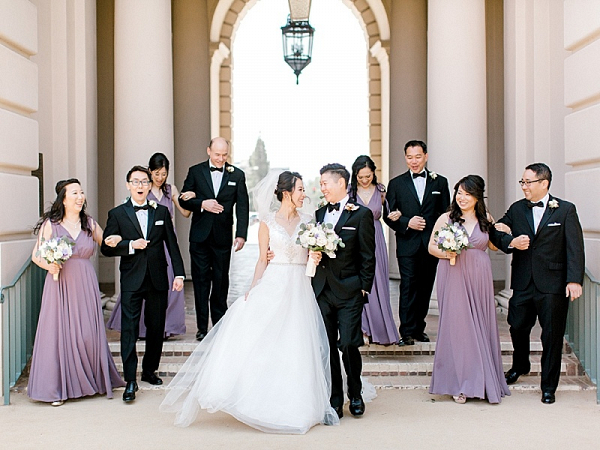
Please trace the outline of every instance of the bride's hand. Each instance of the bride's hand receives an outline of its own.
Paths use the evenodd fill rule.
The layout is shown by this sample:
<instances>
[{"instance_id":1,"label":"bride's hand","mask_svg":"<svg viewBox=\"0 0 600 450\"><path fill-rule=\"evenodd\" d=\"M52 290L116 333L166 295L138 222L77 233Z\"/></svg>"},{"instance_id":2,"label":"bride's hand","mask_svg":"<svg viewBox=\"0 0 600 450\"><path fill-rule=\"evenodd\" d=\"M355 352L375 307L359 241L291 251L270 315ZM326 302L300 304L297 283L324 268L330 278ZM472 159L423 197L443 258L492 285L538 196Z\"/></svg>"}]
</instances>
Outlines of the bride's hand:
<instances>
[{"instance_id":1,"label":"bride's hand","mask_svg":"<svg viewBox=\"0 0 600 450\"><path fill-rule=\"evenodd\" d=\"M495 229L498 231L508 234L512 234L510 227L503 223L498 222L494 224Z\"/></svg>"},{"instance_id":2,"label":"bride's hand","mask_svg":"<svg viewBox=\"0 0 600 450\"><path fill-rule=\"evenodd\" d=\"M322 252L310 251L309 252L309 257L312 258L316 265L320 265L319 264L322 258Z\"/></svg>"}]
</instances>

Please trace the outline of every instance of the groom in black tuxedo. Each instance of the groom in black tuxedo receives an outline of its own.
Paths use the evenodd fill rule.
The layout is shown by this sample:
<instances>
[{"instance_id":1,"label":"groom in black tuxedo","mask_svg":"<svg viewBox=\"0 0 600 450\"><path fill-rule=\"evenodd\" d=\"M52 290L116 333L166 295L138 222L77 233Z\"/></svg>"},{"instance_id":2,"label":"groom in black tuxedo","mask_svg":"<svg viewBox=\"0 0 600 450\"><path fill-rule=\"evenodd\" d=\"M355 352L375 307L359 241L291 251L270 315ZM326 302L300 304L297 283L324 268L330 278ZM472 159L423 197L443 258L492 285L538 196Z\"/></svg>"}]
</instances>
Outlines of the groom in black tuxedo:
<instances>
[{"instance_id":1,"label":"groom in black tuxedo","mask_svg":"<svg viewBox=\"0 0 600 450\"><path fill-rule=\"evenodd\" d=\"M575 206L571 203L548 194L552 179L551 169L541 162L527 166L520 183L525 198L512 204L504 216L498 221L510 227L511 235L503 235L500 247L505 253L512 253L511 287L513 294L509 302L508 322L514 349L512 367L506 374L507 384L514 384L520 376L529 372L530 332L538 317L542 330L542 375L541 380L542 402L548 404L554 403L556 390L559 382L562 350L569 302L581 296L585 265L583 234Z\"/></svg>"},{"instance_id":2,"label":"groom in black tuxedo","mask_svg":"<svg viewBox=\"0 0 600 450\"><path fill-rule=\"evenodd\" d=\"M436 274L438 259L428 253L429 240L436 220L447 210L450 203L450 196L447 178L426 169L428 156L426 143L415 140L406 143L404 150L408 171L392 179L388 185L387 199L391 213L383 219L389 227L396 232L396 251L401 279L400 284L399 312L400 324L400 346L413 345L414 341L429 342L429 338L425 331L428 309Z\"/></svg>"},{"instance_id":3,"label":"groom in black tuxedo","mask_svg":"<svg viewBox=\"0 0 600 450\"><path fill-rule=\"evenodd\" d=\"M147 202L147 196L151 187L151 173L146 167L135 166L127 174L127 186L131 199L109 211L101 251L106 256L120 256L121 305L122 309L121 352L124 368L124 378L127 383L123 398L125 402L134 401L137 389L136 376L138 359L136 349L142 304L145 299L144 317L147 330L145 354L142 363L142 380L154 385L160 385L163 381L154 373L158 368L162 351L169 285L167 270L167 262L164 248L166 244L170 255L175 276L172 289L179 291L183 288L184 268L170 214L167 208L154 202ZM121 235L122 241L114 243L114 235Z\"/></svg>"},{"instance_id":4,"label":"groom in black tuxedo","mask_svg":"<svg viewBox=\"0 0 600 450\"><path fill-rule=\"evenodd\" d=\"M322 258L317 268L312 284L327 332L330 349L330 360L332 376L332 390L330 402L340 418L343 414L344 395L340 359L338 349L342 352L342 356L347 379L351 414L358 417L364 413L365 407L362 397L362 385L361 381L362 361L359 348L363 343L361 324L362 311L372 287L375 271L375 232L373 215L370 209L348 202L347 187L350 175L344 166L339 164L328 164L321 169L321 190L328 203L315 212L316 221L320 223L331 223L346 247L337 249L335 258L329 258L326 254L318 255Z\"/></svg>"},{"instance_id":5,"label":"groom in black tuxedo","mask_svg":"<svg viewBox=\"0 0 600 450\"><path fill-rule=\"evenodd\" d=\"M195 301L197 328L196 339L200 341L206 336L208 329L210 302L210 314L213 326L220 320L227 310L227 301L232 240L235 251L241 250L246 242L249 219L249 202L244 171L226 163L229 152L229 142L222 137L212 139L207 149L208 160L190 168L180 196L180 203L183 208L193 212L190 233L190 251ZM237 222L236 226L235 239L231 236L234 219L234 205Z\"/></svg>"}]
</instances>

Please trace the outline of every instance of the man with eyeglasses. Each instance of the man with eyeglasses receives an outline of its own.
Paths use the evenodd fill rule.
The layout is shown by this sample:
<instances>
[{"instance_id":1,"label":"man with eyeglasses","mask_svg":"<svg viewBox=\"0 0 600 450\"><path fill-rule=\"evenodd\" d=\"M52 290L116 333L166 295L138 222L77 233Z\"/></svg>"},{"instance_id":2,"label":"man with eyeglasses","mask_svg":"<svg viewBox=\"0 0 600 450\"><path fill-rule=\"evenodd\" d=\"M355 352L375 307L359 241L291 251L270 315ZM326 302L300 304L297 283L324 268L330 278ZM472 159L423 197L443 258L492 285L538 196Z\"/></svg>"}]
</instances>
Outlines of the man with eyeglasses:
<instances>
[{"instance_id":1,"label":"man with eyeglasses","mask_svg":"<svg viewBox=\"0 0 600 450\"><path fill-rule=\"evenodd\" d=\"M132 402L138 389L136 378L138 359L136 349L142 305L145 299L144 314L147 331L145 353L143 358L141 380L154 385L161 385L162 381L155 373L159 366L162 351L168 293L169 288L180 291L183 287L185 273L182 259L168 208L153 202L147 202L147 196L151 188L151 173L146 167L135 166L126 174L127 186L131 199L109 211L101 251L106 256L120 256L121 306L122 310L121 349L126 387L123 396L125 402ZM169 251L175 276L172 286L169 286L165 250L165 244ZM114 239L120 235L121 240Z\"/></svg>"},{"instance_id":2,"label":"man with eyeglasses","mask_svg":"<svg viewBox=\"0 0 600 450\"><path fill-rule=\"evenodd\" d=\"M512 253L511 287L513 294L509 302L508 320L514 350L512 368L505 374L508 385L515 383L521 375L530 373L530 334L537 317L542 329L542 371L541 378L542 402L546 404L554 403L556 390L559 382L562 350L569 302L581 296L585 264L583 236L575 205L549 194L552 177L551 169L544 163L535 163L527 166L520 183L525 198L512 204L496 226L501 231L510 233L503 236L500 248L506 253Z\"/></svg>"}]
</instances>

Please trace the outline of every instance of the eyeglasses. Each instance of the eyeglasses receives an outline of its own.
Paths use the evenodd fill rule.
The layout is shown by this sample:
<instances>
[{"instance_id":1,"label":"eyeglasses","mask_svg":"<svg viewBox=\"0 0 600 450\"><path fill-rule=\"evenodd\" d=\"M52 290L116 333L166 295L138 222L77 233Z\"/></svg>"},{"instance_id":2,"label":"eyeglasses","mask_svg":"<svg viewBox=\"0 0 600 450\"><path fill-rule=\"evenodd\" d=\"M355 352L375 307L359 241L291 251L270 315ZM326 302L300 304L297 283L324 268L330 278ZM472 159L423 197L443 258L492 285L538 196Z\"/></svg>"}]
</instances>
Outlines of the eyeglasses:
<instances>
[{"instance_id":1,"label":"eyeglasses","mask_svg":"<svg viewBox=\"0 0 600 450\"><path fill-rule=\"evenodd\" d=\"M129 182L132 186L136 187L140 185L144 186L148 186L150 185L150 181L148 180L130 180Z\"/></svg>"},{"instance_id":2,"label":"eyeglasses","mask_svg":"<svg viewBox=\"0 0 600 450\"><path fill-rule=\"evenodd\" d=\"M525 186L530 187L531 185L532 184L537 182L544 181L544 179L536 179L538 180L534 180L528 181L530 180L524 181L526 180L521 180L518 182L521 186L521 187L525 185Z\"/></svg>"}]
</instances>

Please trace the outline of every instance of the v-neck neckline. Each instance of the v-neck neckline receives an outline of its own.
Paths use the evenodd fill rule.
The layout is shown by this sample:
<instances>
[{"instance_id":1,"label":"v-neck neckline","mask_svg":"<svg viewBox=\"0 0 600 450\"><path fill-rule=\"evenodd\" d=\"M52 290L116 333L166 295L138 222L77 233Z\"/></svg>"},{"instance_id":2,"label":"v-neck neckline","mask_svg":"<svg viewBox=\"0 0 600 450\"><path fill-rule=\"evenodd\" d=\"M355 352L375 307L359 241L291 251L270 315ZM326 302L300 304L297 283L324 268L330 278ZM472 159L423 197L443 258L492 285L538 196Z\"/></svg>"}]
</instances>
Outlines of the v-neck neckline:
<instances>
[{"instance_id":1,"label":"v-neck neckline","mask_svg":"<svg viewBox=\"0 0 600 450\"><path fill-rule=\"evenodd\" d=\"M63 229L75 243L83 231L81 227L80 230L76 237L73 237L73 236L70 232L62 223L62 220L59 224Z\"/></svg>"},{"instance_id":2,"label":"v-neck neckline","mask_svg":"<svg viewBox=\"0 0 600 450\"><path fill-rule=\"evenodd\" d=\"M299 218L298 222L295 226L293 230L292 234L288 233L287 229L282 225L278 222L276 217L274 214L273 218L274 222L281 228L290 239L293 239L294 236L297 232L297 230L299 226L302 221L300 217Z\"/></svg>"}]
</instances>

